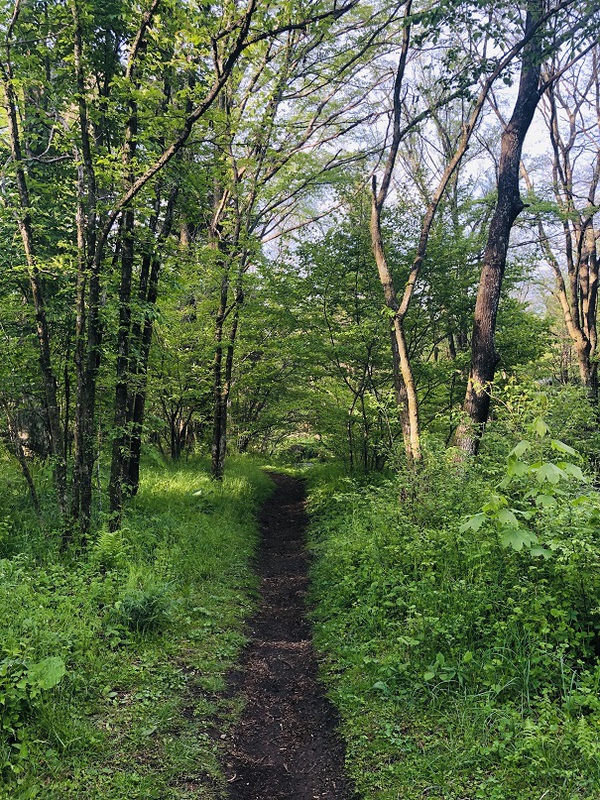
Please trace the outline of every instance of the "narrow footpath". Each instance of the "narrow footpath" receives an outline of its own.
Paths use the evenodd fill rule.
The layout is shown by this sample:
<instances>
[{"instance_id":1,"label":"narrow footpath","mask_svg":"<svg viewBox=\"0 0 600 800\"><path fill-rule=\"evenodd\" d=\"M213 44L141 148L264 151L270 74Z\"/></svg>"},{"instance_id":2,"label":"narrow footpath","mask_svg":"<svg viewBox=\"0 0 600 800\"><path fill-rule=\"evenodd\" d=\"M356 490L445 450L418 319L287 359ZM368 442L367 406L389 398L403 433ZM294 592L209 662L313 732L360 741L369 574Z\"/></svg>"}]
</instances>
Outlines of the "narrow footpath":
<instances>
[{"instance_id":1,"label":"narrow footpath","mask_svg":"<svg viewBox=\"0 0 600 800\"><path fill-rule=\"evenodd\" d=\"M233 691L244 700L245 708L241 719L224 741L223 767L228 778L230 800L350 800L352 794L343 773L344 748L336 732L337 716L317 680L317 661L310 641L311 631L306 616L305 600L308 583L308 560L304 539L306 527L303 483L287 476L272 475L277 487L263 508L260 519L262 541L258 555L257 571L261 578L261 602L256 614L249 624L250 640L243 653L241 663L232 680Z\"/></svg>"}]
</instances>

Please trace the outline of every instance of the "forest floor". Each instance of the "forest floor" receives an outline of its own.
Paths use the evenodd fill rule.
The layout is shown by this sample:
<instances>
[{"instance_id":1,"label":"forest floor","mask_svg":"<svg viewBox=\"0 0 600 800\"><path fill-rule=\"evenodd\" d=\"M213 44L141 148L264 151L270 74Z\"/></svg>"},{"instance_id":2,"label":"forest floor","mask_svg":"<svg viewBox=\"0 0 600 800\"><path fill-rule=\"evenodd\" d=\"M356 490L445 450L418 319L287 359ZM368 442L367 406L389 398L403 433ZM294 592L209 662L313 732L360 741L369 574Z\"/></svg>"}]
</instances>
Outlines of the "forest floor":
<instances>
[{"instance_id":1,"label":"forest floor","mask_svg":"<svg viewBox=\"0 0 600 800\"><path fill-rule=\"evenodd\" d=\"M230 800L349 800L353 793L344 774L344 747L337 733L338 718L335 710L325 696L317 677L318 665L311 641L311 627L306 615L309 559L305 546L306 517L304 507L304 485L287 475L271 475L277 487L263 507L260 518L261 538L256 567L260 580L260 601L256 614L249 622L249 640L238 667L230 679L230 693L243 702L244 710L238 722L223 740L223 766L227 776Z\"/></svg>"}]
</instances>

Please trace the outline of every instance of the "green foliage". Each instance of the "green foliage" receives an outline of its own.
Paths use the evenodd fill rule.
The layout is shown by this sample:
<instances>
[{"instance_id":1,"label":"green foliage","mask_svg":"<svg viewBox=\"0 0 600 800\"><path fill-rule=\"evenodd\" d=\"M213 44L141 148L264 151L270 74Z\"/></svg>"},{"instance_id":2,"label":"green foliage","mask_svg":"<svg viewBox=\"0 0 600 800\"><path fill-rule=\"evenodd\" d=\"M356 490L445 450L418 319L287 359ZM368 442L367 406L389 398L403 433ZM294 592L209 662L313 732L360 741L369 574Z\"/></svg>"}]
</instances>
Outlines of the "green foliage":
<instances>
[{"instance_id":1,"label":"green foliage","mask_svg":"<svg viewBox=\"0 0 600 800\"><path fill-rule=\"evenodd\" d=\"M3 653L0 659L0 753L4 772L0 790L2 800L42 796L47 800L72 800L81 796L161 800L186 797L184 786L201 772L203 797L218 798L222 781L208 730L215 718L224 719L232 712L227 702L212 700L244 641L241 629L255 582L247 565L255 545L255 509L271 488L269 479L253 464L233 461L221 485L210 480L205 463L196 461L181 467L146 466L145 480L118 533L102 530L86 554L46 550L44 560L35 557L45 532L29 528L28 539L17 529L14 535L20 546L29 541L31 551L0 560L0 635Z\"/></svg>"},{"instance_id":2,"label":"green foliage","mask_svg":"<svg viewBox=\"0 0 600 800\"><path fill-rule=\"evenodd\" d=\"M123 529L118 529L112 532L106 527L102 527L98 534L97 538L91 548L90 555L91 560L97 564L100 569L105 570L115 569L126 564L128 546Z\"/></svg>"},{"instance_id":3,"label":"green foliage","mask_svg":"<svg viewBox=\"0 0 600 800\"><path fill-rule=\"evenodd\" d=\"M29 718L42 699L42 693L57 686L64 676L66 671L65 663L61 658L54 656L47 657L41 661L33 663L26 658L11 656L0 660L0 773L7 769L18 776L23 770L22 764L29 756L26 727Z\"/></svg>"},{"instance_id":4,"label":"green foliage","mask_svg":"<svg viewBox=\"0 0 600 800\"><path fill-rule=\"evenodd\" d=\"M122 597L115 603L113 616L116 622L136 632L144 632L161 630L168 623L170 606L169 597L169 584L154 582L147 583L142 580L142 586L136 585L139 579L126 590Z\"/></svg>"},{"instance_id":5,"label":"green foliage","mask_svg":"<svg viewBox=\"0 0 600 800\"><path fill-rule=\"evenodd\" d=\"M539 419L527 445L510 442L502 452L514 451L506 466L488 453L480 463L454 462L452 453L430 452L423 466L369 486L321 471L311 478L312 544L316 559L313 571L317 644L327 658L325 673L332 697L341 710L347 745L347 761L361 796L395 800L432 792L442 800L462 797L531 800L544 796L572 800L600 793L600 758L593 737L600 718L596 695L600 673L598 634L600 595L597 509L600 505L597 495L583 482L571 447L552 439ZM518 462L529 465L523 475L511 474L509 482L490 499L488 477L502 481L507 469L519 474ZM551 552L551 558L537 557L527 545L529 533ZM521 549L507 535L508 531L520 531Z\"/></svg>"},{"instance_id":6,"label":"green foliage","mask_svg":"<svg viewBox=\"0 0 600 800\"><path fill-rule=\"evenodd\" d=\"M561 441L550 437L550 430L542 417L537 417L530 425L534 440L522 440L509 452L505 475L497 487L498 491L490 496L480 512L472 516L460 527L460 531L477 531L485 524L491 524L498 532L502 546L519 551L526 549L534 556L550 557L556 551L572 554L573 543L592 537L587 546L593 546L594 527L598 514L596 494L580 495L576 490L586 481L581 468L575 461L582 459L573 448ZM559 460L547 460L548 451L552 452Z\"/></svg>"}]
</instances>

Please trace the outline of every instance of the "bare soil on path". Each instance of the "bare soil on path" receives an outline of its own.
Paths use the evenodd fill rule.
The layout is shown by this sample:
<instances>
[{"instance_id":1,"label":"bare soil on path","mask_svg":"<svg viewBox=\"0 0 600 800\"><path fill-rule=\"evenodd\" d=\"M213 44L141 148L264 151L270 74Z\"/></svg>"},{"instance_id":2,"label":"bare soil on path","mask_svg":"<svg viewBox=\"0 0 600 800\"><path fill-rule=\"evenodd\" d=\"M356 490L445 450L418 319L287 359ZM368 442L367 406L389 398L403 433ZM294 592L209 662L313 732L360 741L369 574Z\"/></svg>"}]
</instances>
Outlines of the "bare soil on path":
<instances>
[{"instance_id":1,"label":"bare soil on path","mask_svg":"<svg viewBox=\"0 0 600 800\"><path fill-rule=\"evenodd\" d=\"M311 643L311 628L306 616L309 559L305 547L306 517L304 507L304 488L301 482L290 477L271 474L277 487L262 509L260 520L262 538L256 567L261 580L261 601L256 614L249 622L249 642L243 652L241 662L230 681L232 694L243 699L244 710L240 719L223 741L223 766L228 778L230 800L351 800L353 793L344 775L344 747L336 732L338 721L334 708L325 697L317 678L318 665Z\"/></svg>"}]
</instances>

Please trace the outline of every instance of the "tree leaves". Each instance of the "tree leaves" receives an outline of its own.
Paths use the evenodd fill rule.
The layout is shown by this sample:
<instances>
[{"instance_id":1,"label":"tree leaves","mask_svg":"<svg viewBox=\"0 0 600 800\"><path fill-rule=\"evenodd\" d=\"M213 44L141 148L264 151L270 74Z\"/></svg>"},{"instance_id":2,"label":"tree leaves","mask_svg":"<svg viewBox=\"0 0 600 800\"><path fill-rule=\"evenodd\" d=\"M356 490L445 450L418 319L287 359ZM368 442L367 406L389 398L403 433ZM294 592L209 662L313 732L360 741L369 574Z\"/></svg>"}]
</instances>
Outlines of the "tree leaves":
<instances>
[{"instance_id":1,"label":"tree leaves","mask_svg":"<svg viewBox=\"0 0 600 800\"><path fill-rule=\"evenodd\" d=\"M532 432L537 436L537 440L522 440L509 452L505 476L498 486L503 493L493 492L479 513L471 516L460 526L460 532L479 531L487 521L497 528L501 545L505 548L520 552L526 549L533 556L549 558L554 550L560 549L570 532L571 525L565 530L558 529L554 520L559 520L563 514L573 508L581 501L577 498L572 499L569 491L561 485L574 481L585 482L586 478L581 468L570 460L552 461L547 458L549 444L552 451L579 461L581 457L572 447L561 441L549 437L550 431L542 417L538 416L531 425ZM538 458L532 463L522 460L526 454L534 454Z\"/></svg>"},{"instance_id":2,"label":"tree leaves","mask_svg":"<svg viewBox=\"0 0 600 800\"><path fill-rule=\"evenodd\" d=\"M533 544L537 544L539 540L536 534L525 528L517 527L519 528L509 528L502 533L500 538L502 545L506 548L511 548L516 551L521 551L525 547L530 548Z\"/></svg>"},{"instance_id":3,"label":"tree leaves","mask_svg":"<svg viewBox=\"0 0 600 800\"><path fill-rule=\"evenodd\" d=\"M546 481L552 484L556 485L562 478L566 477L566 473L555 464L551 462L547 462L534 469L536 478L539 483Z\"/></svg>"},{"instance_id":4,"label":"tree leaves","mask_svg":"<svg viewBox=\"0 0 600 800\"><path fill-rule=\"evenodd\" d=\"M482 512L471 516L460 526L459 531L463 533L469 530L478 531L486 520L487 518L486 514Z\"/></svg>"}]
</instances>

